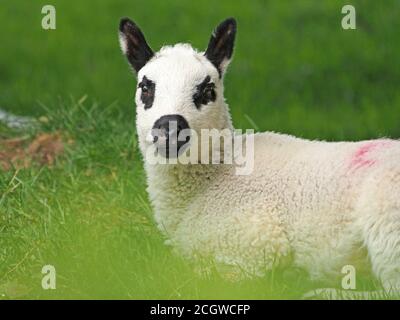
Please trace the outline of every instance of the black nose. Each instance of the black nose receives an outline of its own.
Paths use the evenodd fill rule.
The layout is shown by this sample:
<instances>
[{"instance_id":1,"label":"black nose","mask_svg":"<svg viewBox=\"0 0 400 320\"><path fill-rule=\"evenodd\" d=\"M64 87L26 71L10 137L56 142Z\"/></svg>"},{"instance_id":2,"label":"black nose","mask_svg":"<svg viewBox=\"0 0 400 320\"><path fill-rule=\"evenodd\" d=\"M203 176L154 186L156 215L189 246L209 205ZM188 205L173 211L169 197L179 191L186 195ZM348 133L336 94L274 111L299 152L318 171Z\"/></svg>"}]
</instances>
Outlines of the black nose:
<instances>
[{"instance_id":1,"label":"black nose","mask_svg":"<svg viewBox=\"0 0 400 320\"><path fill-rule=\"evenodd\" d=\"M176 157L183 151L182 147L190 140L189 131L183 132L181 130L190 129L189 124L183 116L177 114L175 115L167 115L163 116L157 120L154 124L152 132L153 137L153 141L156 145L159 153L167 158L172 157ZM182 134L180 137L180 132Z\"/></svg>"}]
</instances>

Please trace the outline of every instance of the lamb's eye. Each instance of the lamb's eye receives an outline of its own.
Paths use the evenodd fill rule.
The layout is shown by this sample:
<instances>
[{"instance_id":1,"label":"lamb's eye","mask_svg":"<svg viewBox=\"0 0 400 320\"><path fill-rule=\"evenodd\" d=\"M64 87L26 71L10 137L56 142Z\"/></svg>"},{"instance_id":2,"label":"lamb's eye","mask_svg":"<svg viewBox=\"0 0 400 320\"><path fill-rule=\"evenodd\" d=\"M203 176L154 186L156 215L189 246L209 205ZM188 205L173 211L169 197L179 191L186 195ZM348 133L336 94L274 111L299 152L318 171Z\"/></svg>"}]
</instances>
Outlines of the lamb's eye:
<instances>
[{"instance_id":1,"label":"lamb's eye","mask_svg":"<svg viewBox=\"0 0 400 320\"><path fill-rule=\"evenodd\" d=\"M149 95L149 88L145 85L144 84L141 88L143 96L144 95Z\"/></svg>"},{"instance_id":2,"label":"lamb's eye","mask_svg":"<svg viewBox=\"0 0 400 320\"><path fill-rule=\"evenodd\" d=\"M155 90L155 83L144 76L142 80L139 84L138 86L141 90L141 94L140 97L144 105L144 108L147 109L151 108L152 105L154 100Z\"/></svg>"},{"instance_id":3,"label":"lamb's eye","mask_svg":"<svg viewBox=\"0 0 400 320\"><path fill-rule=\"evenodd\" d=\"M211 82L211 77L207 76L202 82L195 87L195 92L193 95L193 101L197 108L200 109L202 105L206 105L210 102L216 101L215 83Z\"/></svg>"},{"instance_id":4,"label":"lamb's eye","mask_svg":"<svg viewBox=\"0 0 400 320\"><path fill-rule=\"evenodd\" d=\"M203 99L207 101L210 101L215 100L215 91L213 85L214 84L210 84L204 89L203 94Z\"/></svg>"}]
</instances>

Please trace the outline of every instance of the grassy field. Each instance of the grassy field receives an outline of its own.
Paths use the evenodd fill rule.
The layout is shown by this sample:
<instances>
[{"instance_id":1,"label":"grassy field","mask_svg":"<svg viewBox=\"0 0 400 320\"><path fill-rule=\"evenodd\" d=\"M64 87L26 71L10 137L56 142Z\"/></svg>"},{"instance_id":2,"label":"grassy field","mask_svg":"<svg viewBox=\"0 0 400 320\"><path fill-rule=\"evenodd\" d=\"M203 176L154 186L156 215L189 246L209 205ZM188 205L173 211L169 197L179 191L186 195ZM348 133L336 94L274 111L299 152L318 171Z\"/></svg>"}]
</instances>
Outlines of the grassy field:
<instances>
[{"instance_id":1,"label":"grassy field","mask_svg":"<svg viewBox=\"0 0 400 320\"><path fill-rule=\"evenodd\" d=\"M400 40L400 1L351 1L357 11L357 29L345 31L341 27L341 8L348 1L154 1L50 1L57 9L57 30L46 31L41 28L41 7L49 2L37 1L8 0L1 3L0 18L1 38L0 61L0 108L16 114L38 118L40 125L24 130L10 129L0 123L0 140L24 136L30 139L42 133L59 133L65 143L65 151L51 167L32 165L24 169L0 170L0 298L254 298L300 298L303 293L322 284L312 283L301 270L275 270L263 278L233 283L222 280L215 271L206 278L199 277L188 262L175 255L163 244L164 240L155 227L145 188L145 178L136 143L133 98L135 81L118 46L117 28L120 17L129 16L142 27L153 50L174 42L190 42L199 49L205 48L212 28L225 17L234 16L238 21L238 36L234 60L226 77L226 95L236 127L285 132L312 139L347 140L400 136ZM57 271L57 290L41 289L42 265L53 264ZM358 289L374 288L373 279L358 277Z\"/></svg>"}]
</instances>

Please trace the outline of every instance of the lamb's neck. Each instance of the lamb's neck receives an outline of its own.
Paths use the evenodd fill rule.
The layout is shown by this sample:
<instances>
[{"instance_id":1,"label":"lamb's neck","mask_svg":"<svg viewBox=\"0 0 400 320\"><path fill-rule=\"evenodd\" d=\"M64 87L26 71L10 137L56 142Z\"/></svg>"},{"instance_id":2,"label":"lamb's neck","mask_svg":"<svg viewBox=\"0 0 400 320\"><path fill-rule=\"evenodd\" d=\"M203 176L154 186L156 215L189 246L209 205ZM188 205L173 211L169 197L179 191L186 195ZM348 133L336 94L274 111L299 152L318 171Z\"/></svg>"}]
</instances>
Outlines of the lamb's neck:
<instances>
[{"instance_id":1,"label":"lamb's neck","mask_svg":"<svg viewBox=\"0 0 400 320\"><path fill-rule=\"evenodd\" d=\"M155 219L161 230L168 234L173 233L178 226L193 197L199 194L211 183L218 174L224 170L221 165L205 164L153 164L145 163L148 185L148 193L154 209ZM224 108L225 112L221 112L222 120L221 118L222 127L233 131L233 127L229 111L229 107L225 104ZM223 150L221 150L221 159L223 159Z\"/></svg>"},{"instance_id":2,"label":"lamb's neck","mask_svg":"<svg viewBox=\"0 0 400 320\"><path fill-rule=\"evenodd\" d=\"M212 179L209 179L217 174L220 166L197 164L189 164L185 165L179 164L175 165L159 164L153 165L147 164L146 169L148 184L148 191L150 199L154 209L155 219L160 229L169 235L175 231L191 200L205 188Z\"/></svg>"}]
</instances>

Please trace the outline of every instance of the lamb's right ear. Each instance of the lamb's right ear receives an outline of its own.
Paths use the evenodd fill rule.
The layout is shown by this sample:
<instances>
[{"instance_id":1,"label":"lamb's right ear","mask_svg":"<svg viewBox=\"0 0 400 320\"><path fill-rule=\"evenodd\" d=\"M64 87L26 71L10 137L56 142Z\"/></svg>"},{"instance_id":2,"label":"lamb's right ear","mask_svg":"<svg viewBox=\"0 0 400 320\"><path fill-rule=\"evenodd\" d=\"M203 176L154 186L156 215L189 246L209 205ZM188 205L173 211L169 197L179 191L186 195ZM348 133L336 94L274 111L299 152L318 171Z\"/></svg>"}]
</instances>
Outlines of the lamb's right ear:
<instances>
[{"instance_id":1,"label":"lamb's right ear","mask_svg":"<svg viewBox=\"0 0 400 320\"><path fill-rule=\"evenodd\" d=\"M138 26L134 22L127 18L120 19L119 34L119 39L121 48L123 52L126 56L128 60L131 65L135 70L137 72L152 58L154 54L152 50L147 43L145 39L143 34Z\"/></svg>"}]
</instances>

